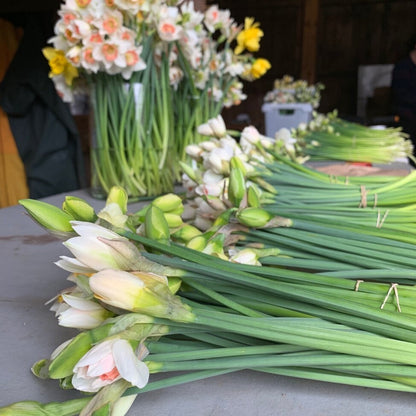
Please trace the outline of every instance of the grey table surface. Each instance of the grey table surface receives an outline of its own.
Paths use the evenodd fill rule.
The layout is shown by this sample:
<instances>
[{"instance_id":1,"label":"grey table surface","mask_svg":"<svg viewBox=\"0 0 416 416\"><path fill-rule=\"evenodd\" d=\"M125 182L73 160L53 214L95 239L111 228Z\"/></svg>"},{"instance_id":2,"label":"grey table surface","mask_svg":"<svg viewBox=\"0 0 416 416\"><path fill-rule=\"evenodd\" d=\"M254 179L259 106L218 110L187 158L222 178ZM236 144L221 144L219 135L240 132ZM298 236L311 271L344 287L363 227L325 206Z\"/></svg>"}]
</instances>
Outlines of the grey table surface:
<instances>
[{"instance_id":1,"label":"grey table surface","mask_svg":"<svg viewBox=\"0 0 416 416\"><path fill-rule=\"evenodd\" d=\"M45 303L70 284L66 281L67 273L53 264L60 256L69 254L64 246L31 220L19 205L0 209L0 252L1 260L0 283L0 407L22 400L34 400L43 402L68 400L80 396L77 392L62 390L54 380L39 380L31 374L30 369L33 363L42 358L47 358L55 347L75 334L74 330L58 326L56 319ZM167 416L270 416L274 415L295 416L348 416L352 415L405 416L416 415L416 396L412 394L333 384L264 374L251 371L243 371L139 395L128 415ZM90 199L87 191L81 190L68 194L85 197L99 210L105 202ZM44 199L59 206L65 198L63 194Z\"/></svg>"}]
</instances>

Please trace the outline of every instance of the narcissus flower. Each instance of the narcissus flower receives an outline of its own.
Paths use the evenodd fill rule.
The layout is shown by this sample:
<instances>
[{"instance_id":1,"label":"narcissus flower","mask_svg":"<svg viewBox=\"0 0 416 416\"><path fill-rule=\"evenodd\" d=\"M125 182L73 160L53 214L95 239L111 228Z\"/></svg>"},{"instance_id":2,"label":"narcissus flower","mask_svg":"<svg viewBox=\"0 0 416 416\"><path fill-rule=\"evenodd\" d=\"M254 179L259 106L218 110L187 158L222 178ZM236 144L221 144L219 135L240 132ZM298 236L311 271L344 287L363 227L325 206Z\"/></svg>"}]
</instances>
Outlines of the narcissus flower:
<instances>
[{"instance_id":1,"label":"narcissus flower","mask_svg":"<svg viewBox=\"0 0 416 416\"><path fill-rule=\"evenodd\" d=\"M97 327L106 319L113 315L96 302L73 295L69 294L63 294L59 299L51 308L55 312L58 317L59 325L66 327L81 329L91 329Z\"/></svg>"},{"instance_id":2,"label":"narcissus flower","mask_svg":"<svg viewBox=\"0 0 416 416\"><path fill-rule=\"evenodd\" d=\"M59 75L63 75L67 85L71 85L74 78L78 77L78 72L77 68L73 66L67 58L62 50L58 50L51 47L47 47L42 49L43 54L48 61L50 68L49 78L52 78Z\"/></svg>"},{"instance_id":3,"label":"narcissus flower","mask_svg":"<svg viewBox=\"0 0 416 416\"><path fill-rule=\"evenodd\" d=\"M242 53L246 49L251 52L259 51L260 45L260 38L264 35L263 31L259 27L259 23L255 23L253 18L246 17L244 29L239 33L236 39L237 41L237 46L234 51L237 55Z\"/></svg>"},{"instance_id":4,"label":"narcissus flower","mask_svg":"<svg viewBox=\"0 0 416 416\"><path fill-rule=\"evenodd\" d=\"M251 69L251 74L254 79L257 79L264 75L271 67L271 65L269 61L263 58L259 58L254 61L252 66Z\"/></svg>"},{"instance_id":5,"label":"narcissus flower","mask_svg":"<svg viewBox=\"0 0 416 416\"><path fill-rule=\"evenodd\" d=\"M131 345L127 340L119 339L115 339L102 342L93 347L74 367L74 374L72 379L72 383L75 389L87 392L96 392L103 387L112 383L122 378L128 381L133 385L139 388L143 388L147 384L149 377L149 370L146 364L141 361L148 353L144 347L140 349L138 354L135 354Z\"/></svg>"},{"instance_id":6,"label":"narcissus flower","mask_svg":"<svg viewBox=\"0 0 416 416\"><path fill-rule=\"evenodd\" d=\"M91 276L89 280L90 287L94 294L94 296L103 302L114 307L134 312L147 314L151 316L170 319L180 321L186 321L192 318L192 314L189 310L186 305L182 304L180 298L173 295L169 289L167 277L152 273L136 272L130 273L118 270L103 270Z\"/></svg>"}]
</instances>

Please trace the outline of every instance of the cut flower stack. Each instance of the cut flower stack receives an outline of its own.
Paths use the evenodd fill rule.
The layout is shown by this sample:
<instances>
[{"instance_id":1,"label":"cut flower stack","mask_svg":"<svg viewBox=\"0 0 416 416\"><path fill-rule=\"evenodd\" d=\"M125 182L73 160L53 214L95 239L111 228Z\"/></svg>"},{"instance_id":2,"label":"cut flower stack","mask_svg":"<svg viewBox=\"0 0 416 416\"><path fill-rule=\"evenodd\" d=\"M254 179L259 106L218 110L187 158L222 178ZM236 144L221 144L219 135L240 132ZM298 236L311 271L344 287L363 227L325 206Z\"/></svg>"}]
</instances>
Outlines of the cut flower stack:
<instances>
[{"instance_id":1,"label":"cut flower stack","mask_svg":"<svg viewBox=\"0 0 416 416\"><path fill-rule=\"evenodd\" d=\"M188 149L194 160L193 165L183 165L186 197L171 193L158 197L137 212L127 213L127 194L122 188L112 188L104 207L98 214L83 200L67 196L61 209L39 201L25 200L20 202L38 223L64 240L73 257L62 256L56 264L70 273L69 279L73 285L58 296L52 307L61 325L79 328L79 334L56 349L51 356L36 363L32 370L38 377L57 379L63 387L76 389L89 394L65 403L20 402L1 409L1 415L49 415L124 415L136 396L148 391L243 369L323 381L410 392L416 390L415 281L411 254L416 243L394 240L385 225L397 226L410 220L414 205L395 194L385 200L384 207L392 211L377 228L371 221L379 210L378 206L360 206L361 197L355 193L361 186L341 178L331 178L281 157L276 152L278 145L251 128L244 131L239 144L228 135L221 119L217 118L201 126L199 131L212 138ZM283 185L288 173L305 181L298 181L300 194L313 187L318 201L291 203L291 198L279 200L279 185ZM381 200L392 191L413 183L414 174L404 178L366 178L366 186L377 189ZM345 196L336 198L336 204L327 204L324 190L332 187ZM343 212L339 219L325 222L325 215L336 215ZM343 206L344 202L355 198L356 206ZM153 381L154 373L167 373L160 379Z\"/></svg>"}]
</instances>

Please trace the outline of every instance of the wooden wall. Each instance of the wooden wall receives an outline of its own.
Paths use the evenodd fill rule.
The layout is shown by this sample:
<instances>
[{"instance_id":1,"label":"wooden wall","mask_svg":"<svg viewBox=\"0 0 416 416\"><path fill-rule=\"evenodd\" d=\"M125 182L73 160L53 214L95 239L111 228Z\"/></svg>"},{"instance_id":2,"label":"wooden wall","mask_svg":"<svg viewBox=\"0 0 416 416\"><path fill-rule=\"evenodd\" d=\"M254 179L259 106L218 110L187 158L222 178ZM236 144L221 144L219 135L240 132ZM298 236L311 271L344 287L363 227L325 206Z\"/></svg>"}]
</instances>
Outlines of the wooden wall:
<instances>
[{"instance_id":1,"label":"wooden wall","mask_svg":"<svg viewBox=\"0 0 416 416\"><path fill-rule=\"evenodd\" d=\"M255 0L257 2L237 0L207 1L208 4L217 4L222 8L229 8L233 17L239 22L243 22L245 16L254 16L261 24L264 34L258 55L266 57L272 64L272 68L264 78L246 86L250 99L239 108L234 108L224 113L231 121L238 113L248 113L257 127L262 128L262 114L259 108L262 96L272 88L273 80L287 74L314 82L322 82L326 86L321 103L320 111L327 112L337 108L341 114L353 117L356 113L357 91L357 72L360 65L393 63L406 53L405 43L412 34L416 32L416 0Z\"/></svg>"}]
</instances>

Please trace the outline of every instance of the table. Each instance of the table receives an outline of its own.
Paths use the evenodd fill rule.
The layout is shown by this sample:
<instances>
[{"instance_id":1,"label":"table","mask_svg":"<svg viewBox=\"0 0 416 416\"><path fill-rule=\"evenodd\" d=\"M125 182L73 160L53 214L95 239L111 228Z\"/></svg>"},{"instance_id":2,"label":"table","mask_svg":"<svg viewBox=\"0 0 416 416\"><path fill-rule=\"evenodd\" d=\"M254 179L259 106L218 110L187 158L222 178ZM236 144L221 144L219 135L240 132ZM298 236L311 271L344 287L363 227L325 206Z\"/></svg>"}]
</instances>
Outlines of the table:
<instances>
[{"instance_id":1,"label":"table","mask_svg":"<svg viewBox=\"0 0 416 416\"><path fill-rule=\"evenodd\" d=\"M66 279L68 273L53 265L60 255L69 255L66 248L31 220L19 205L0 209L0 262L1 266L0 317L0 407L16 401L33 400L44 402L69 400L80 396L77 392L61 390L55 380L39 380L31 374L30 369L33 363L42 358L47 358L55 347L75 334L74 330L58 326L56 319L44 303L55 296L62 289L71 285ZM415 414L416 396L412 394L332 384L263 374L252 371L243 371L144 394L138 397L128 415L165 416L323 416L365 415L406 416ZM68 194L85 198L99 210L105 202L91 199L85 189ZM57 195L44 200L60 207L65 195ZM133 212L137 207L130 206Z\"/></svg>"}]
</instances>

